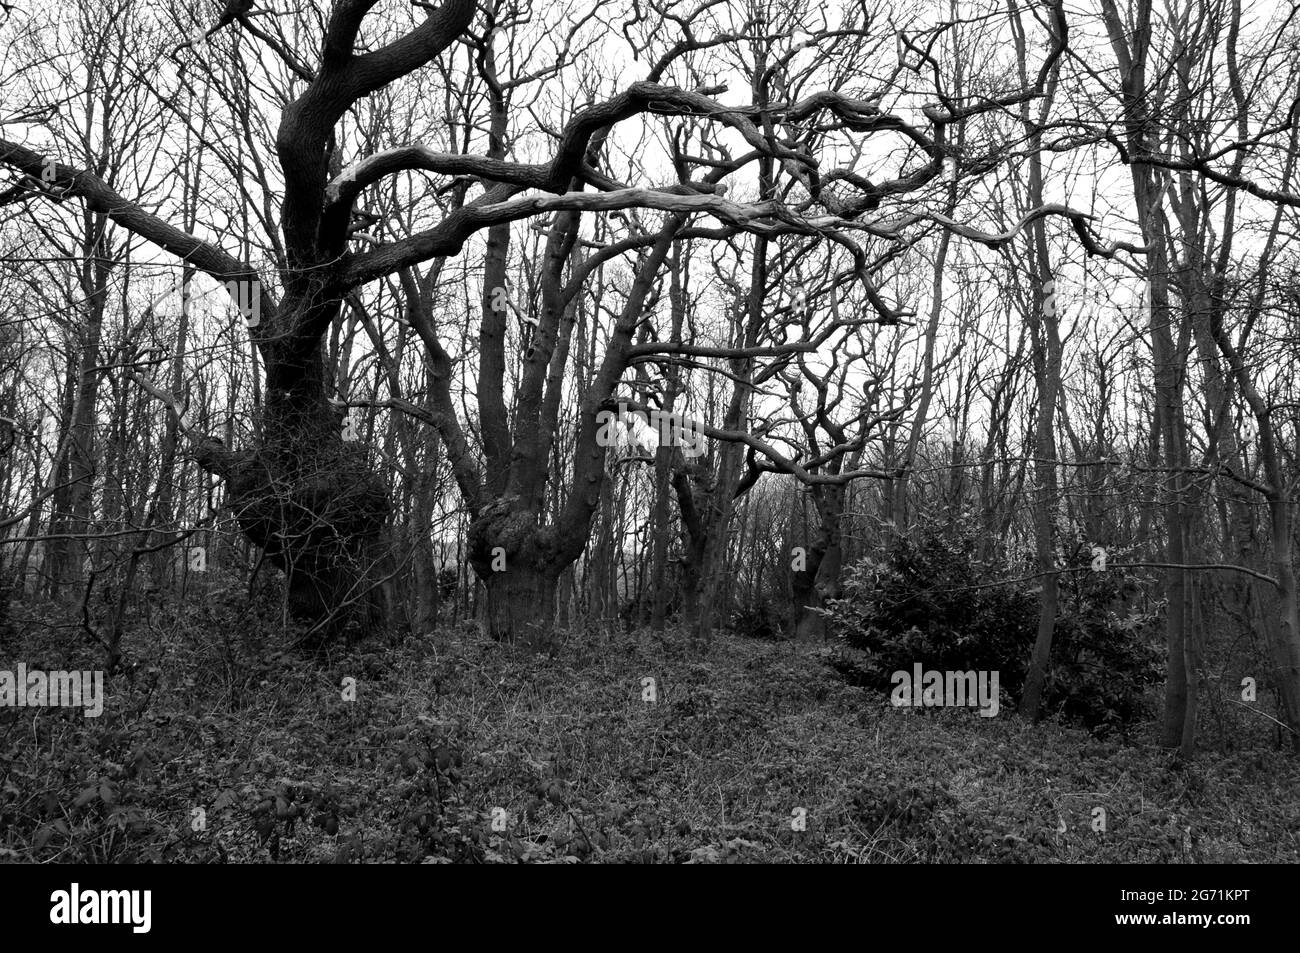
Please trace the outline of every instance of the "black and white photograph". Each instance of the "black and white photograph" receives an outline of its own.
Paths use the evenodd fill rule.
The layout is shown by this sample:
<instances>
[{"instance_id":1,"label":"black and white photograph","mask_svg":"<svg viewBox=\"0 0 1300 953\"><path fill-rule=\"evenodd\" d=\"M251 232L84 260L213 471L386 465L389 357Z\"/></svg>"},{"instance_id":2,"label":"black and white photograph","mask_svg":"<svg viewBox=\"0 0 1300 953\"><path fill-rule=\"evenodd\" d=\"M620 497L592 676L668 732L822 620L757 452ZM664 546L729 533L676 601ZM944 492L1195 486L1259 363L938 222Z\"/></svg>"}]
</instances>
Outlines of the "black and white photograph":
<instances>
[{"instance_id":1,"label":"black and white photograph","mask_svg":"<svg viewBox=\"0 0 1300 953\"><path fill-rule=\"evenodd\" d=\"M1265 0L252 0L8 0L0 5L0 867L54 872L59 887L22 917L51 925L149 933L149 897L114 889L113 870L260 865L974 865L1112 868L1087 907L1116 937L1141 925L1197 928L1227 944L1250 934L1249 892L1231 868L1192 878L1191 866L1296 864L1300 844L1300 3Z\"/></svg>"}]
</instances>

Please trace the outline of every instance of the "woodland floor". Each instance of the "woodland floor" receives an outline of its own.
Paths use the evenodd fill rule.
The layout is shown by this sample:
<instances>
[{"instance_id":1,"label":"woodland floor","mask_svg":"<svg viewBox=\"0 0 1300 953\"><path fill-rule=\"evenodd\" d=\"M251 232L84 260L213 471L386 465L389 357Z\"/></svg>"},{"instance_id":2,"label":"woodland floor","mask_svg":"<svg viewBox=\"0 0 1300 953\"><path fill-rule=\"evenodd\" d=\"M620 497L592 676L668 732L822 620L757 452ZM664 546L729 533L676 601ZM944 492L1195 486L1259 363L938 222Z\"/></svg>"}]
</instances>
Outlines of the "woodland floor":
<instances>
[{"instance_id":1,"label":"woodland floor","mask_svg":"<svg viewBox=\"0 0 1300 953\"><path fill-rule=\"evenodd\" d=\"M1266 730L1252 749L1207 750L1191 765L1179 765L1140 727L1128 741L1104 740L1050 722L1028 727L1005 708L993 719L969 710L895 710L880 693L846 685L826 663L827 651L721 635L708 647L693 647L675 634L576 635L551 658L487 642L470 626L394 646L373 642L314 661L280 651L256 627L214 623L210 607L132 633L126 646L137 667L108 681L104 716L86 719L79 710L0 709L0 859L49 862L869 862L1294 862L1300 859L1300 760L1276 750ZM49 628L24 638L20 624L2 654L42 668L94 668L88 650L55 651ZM658 701L642 701L642 678L654 677ZM356 678L356 701L342 699L343 679ZM1095 807L1105 809L1105 832L1092 830ZM806 810L806 831L792 830L797 808Z\"/></svg>"}]
</instances>

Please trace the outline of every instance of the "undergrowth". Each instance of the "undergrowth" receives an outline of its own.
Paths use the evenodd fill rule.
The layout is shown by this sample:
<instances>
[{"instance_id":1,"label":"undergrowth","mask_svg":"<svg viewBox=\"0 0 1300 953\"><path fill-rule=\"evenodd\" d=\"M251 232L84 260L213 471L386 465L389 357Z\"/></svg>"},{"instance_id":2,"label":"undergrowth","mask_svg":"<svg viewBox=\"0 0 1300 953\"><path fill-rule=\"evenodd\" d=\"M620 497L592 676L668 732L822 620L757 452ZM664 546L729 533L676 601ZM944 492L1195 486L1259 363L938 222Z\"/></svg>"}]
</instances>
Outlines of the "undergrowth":
<instances>
[{"instance_id":1,"label":"undergrowth","mask_svg":"<svg viewBox=\"0 0 1300 953\"><path fill-rule=\"evenodd\" d=\"M1011 715L983 719L976 711L892 709L885 694L842 681L821 649L725 636L699 647L677 633L577 631L549 657L485 641L472 625L394 646L372 643L311 661L275 648L284 635L252 624L214 628L208 609L192 608L128 634L129 669L108 679L104 716L86 719L78 709L0 709L0 859L46 862L1023 862L1260 862L1296 860L1300 843L1299 764L1266 743L1181 764L1141 737L1119 744L1052 721L1030 727ZM89 650L67 649L68 631L23 636L19 656L32 668L95 668ZM355 701L345 700L345 679L355 679Z\"/></svg>"}]
</instances>

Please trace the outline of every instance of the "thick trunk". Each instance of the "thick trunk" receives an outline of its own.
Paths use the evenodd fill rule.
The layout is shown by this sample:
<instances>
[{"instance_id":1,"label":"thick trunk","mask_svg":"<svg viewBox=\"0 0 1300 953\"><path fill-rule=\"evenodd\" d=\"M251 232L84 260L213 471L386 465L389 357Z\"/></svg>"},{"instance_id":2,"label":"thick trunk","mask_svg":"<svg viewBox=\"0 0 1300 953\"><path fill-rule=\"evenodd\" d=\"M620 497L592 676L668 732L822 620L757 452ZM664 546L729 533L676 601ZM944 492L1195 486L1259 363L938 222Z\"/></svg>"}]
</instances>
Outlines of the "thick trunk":
<instances>
[{"instance_id":1,"label":"thick trunk","mask_svg":"<svg viewBox=\"0 0 1300 953\"><path fill-rule=\"evenodd\" d=\"M488 633L494 640L510 642L518 641L535 648L543 648L549 645L555 618L559 573L520 564L489 575L485 581L487 595L485 617Z\"/></svg>"},{"instance_id":2,"label":"thick trunk","mask_svg":"<svg viewBox=\"0 0 1300 953\"><path fill-rule=\"evenodd\" d=\"M827 631L825 618L816 610L825 608L828 601L840 597L839 579L842 557L840 545L836 541L825 554L818 557L816 572L812 579L812 585L801 594L795 631L795 640L802 642L819 642L825 640Z\"/></svg>"},{"instance_id":3,"label":"thick trunk","mask_svg":"<svg viewBox=\"0 0 1300 953\"><path fill-rule=\"evenodd\" d=\"M554 534L539 526L535 514L523 509L513 509L509 499L490 504L469 527L469 556L472 567L484 584L486 593L484 620L487 632L493 639L505 642L521 642L539 649L549 644L556 614L558 582L561 572L569 564L556 549Z\"/></svg>"},{"instance_id":4,"label":"thick trunk","mask_svg":"<svg viewBox=\"0 0 1300 953\"><path fill-rule=\"evenodd\" d=\"M806 562L802 569L792 569L790 575L791 601L791 615L790 622L795 640L802 640L807 637L811 640L813 634L805 623L805 619L816 602L815 597L816 578L824 552L815 545L806 552Z\"/></svg>"},{"instance_id":5,"label":"thick trunk","mask_svg":"<svg viewBox=\"0 0 1300 953\"><path fill-rule=\"evenodd\" d=\"M709 642L719 618L726 618L725 607L719 605L722 585L727 572L728 552L728 532L734 507L732 495L726 487L728 481L720 474L720 481L725 486L709 503L710 512L708 522L712 530L705 542L698 567L698 590L693 601L694 637ZM723 458L725 468L728 456L724 449Z\"/></svg>"},{"instance_id":6,"label":"thick trunk","mask_svg":"<svg viewBox=\"0 0 1300 953\"><path fill-rule=\"evenodd\" d=\"M817 610L825 607L828 600L838 598L840 591L839 578L842 566L841 529L845 492L843 486L825 486L814 489L817 500L818 527L816 536L807 554L805 569L792 571L791 584L794 601L794 636L797 641L806 642L824 641L826 634L825 619Z\"/></svg>"},{"instance_id":7,"label":"thick trunk","mask_svg":"<svg viewBox=\"0 0 1300 953\"><path fill-rule=\"evenodd\" d=\"M284 573L290 617L309 628L303 640L315 645L337 635L364 636L384 626L389 613L391 560L385 528L388 509L387 491L382 482L370 471L360 450L340 445L327 449L319 447L291 462L263 450L245 454L227 476L228 499L245 534L262 549L266 560Z\"/></svg>"},{"instance_id":8,"label":"thick trunk","mask_svg":"<svg viewBox=\"0 0 1300 953\"><path fill-rule=\"evenodd\" d=\"M389 509L387 486L369 466L363 445L343 442L340 419L325 400L323 363L318 345L302 359L267 361L267 403L261 443L251 450L233 452L213 440L204 443L197 455L200 465L226 479L227 499L248 539L261 548L266 561L284 572L289 615L307 629L299 641L315 647L336 636L363 637L386 626L391 611L393 560L387 528Z\"/></svg>"},{"instance_id":9,"label":"thick trunk","mask_svg":"<svg viewBox=\"0 0 1300 953\"><path fill-rule=\"evenodd\" d=\"M681 620L688 629L693 629L699 617L702 585L702 566L708 531L704 521L704 516L696 506L696 484L700 483L700 494L706 498L711 491L707 484L707 472L687 466L676 469L672 476L672 483L679 507L683 531L683 553L679 560L680 569L682 610Z\"/></svg>"}]
</instances>

